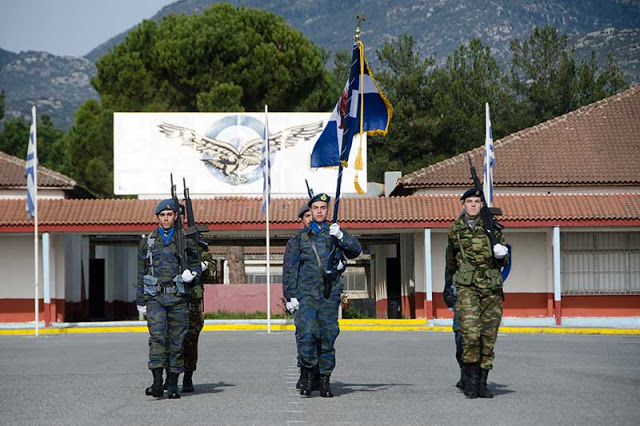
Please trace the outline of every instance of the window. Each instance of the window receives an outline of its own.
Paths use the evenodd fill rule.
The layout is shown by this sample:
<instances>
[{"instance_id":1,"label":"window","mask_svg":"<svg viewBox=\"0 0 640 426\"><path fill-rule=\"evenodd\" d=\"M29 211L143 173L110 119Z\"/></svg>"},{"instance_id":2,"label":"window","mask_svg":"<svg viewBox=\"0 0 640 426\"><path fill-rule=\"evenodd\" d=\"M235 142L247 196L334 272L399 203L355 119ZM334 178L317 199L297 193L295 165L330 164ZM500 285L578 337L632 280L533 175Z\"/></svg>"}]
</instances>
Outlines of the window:
<instances>
[{"instance_id":1,"label":"window","mask_svg":"<svg viewBox=\"0 0 640 426\"><path fill-rule=\"evenodd\" d=\"M348 291L367 291L367 284L365 268L366 267L360 266L349 265L346 270L342 277L343 290Z\"/></svg>"},{"instance_id":2,"label":"window","mask_svg":"<svg viewBox=\"0 0 640 426\"><path fill-rule=\"evenodd\" d=\"M563 294L640 294L640 232L566 232L561 234L561 249L562 253L561 270Z\"/></svg>"}]
</instances>

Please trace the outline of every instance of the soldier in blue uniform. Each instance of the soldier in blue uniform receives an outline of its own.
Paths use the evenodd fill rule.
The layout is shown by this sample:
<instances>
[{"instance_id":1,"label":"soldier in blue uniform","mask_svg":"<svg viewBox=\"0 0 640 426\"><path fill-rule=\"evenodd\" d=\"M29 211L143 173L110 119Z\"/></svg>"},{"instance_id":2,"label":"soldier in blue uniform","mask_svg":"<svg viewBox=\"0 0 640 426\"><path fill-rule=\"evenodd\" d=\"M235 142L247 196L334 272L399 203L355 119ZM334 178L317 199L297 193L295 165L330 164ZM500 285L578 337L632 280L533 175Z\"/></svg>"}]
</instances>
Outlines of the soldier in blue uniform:
<instances>
[{"instance_id":1,"label":"soldier in blue uniform","mask_svg":"<svg viewBox=\"0 0 640 426\"><path fill-rule=\"evenodd\" d=\"M289 285L288 276L292 254L292 249L296 235L287 241L283 258L283 295L286 301L285 306L287 310L294 315L294 323L297 324L298 318L297 311L298 313L299 303L297 299L298 298L292 297L292 292ZM308 227L311 221L311 213L310 208L306 203L301 206L298 215L298 217L301 221L304 228ZM300 360L298 357L298 367L300 368L301 374L299 379L296 385L296 389L301 389L304 377L302 365ZM298 347L299 341L299 334L296 327L295 338L296 336L296 347Z\"/></svg>"},{"instance_id":2,"label":"soldier in blue uniform","mask_svg":"<svg viewBox=\"0 0 640 426\"><path fill-rule=\"evenodd\" d=\"M138 259L138 277L136 302L139 311L147 316L147 323L150 335L149 342L149 357L148 368L152 371L153 385L146 389L145 394L161 398L164 392L162 377L163 369L168 368L168 398L180 398L177 385L179 374L183 372L184 365L183 352L183 342L189 325L188 310L188 298L185 286L192 282L201 272L200 260L194 240L187 239L188 269L181 270L176 251L176 240L174 224L179 207L171 198L158 203L155 211L159 224L158 228L152 231L140 244Z\"/></svg>"},{"instance_id":3,"label":"soldier in blue uniform","mask_svg":"<svg viewBox=\"0 0 640 426\"><path fill-rule=\"evenodd\" d=\"M319 193L307 202L312 214L312 220L309 227L300 230L294 239L291 250L291 261L287 279L291 292L291 297L300 302L296 328L299 338L298 355L302 365L304 378L300 395L310 397L314 386L313 371L318 366L320 377L320 393L322 397L333 397L330 387L330 376L335 366L335 351L334 344L339 332L338 311L341 300L342 286L340 280L340 273L336 270L330 277L331 290L328 299L323 297L325 272L329 259L334 258L335 250L341 250L347 258L356 258L361 252L361 246L357 240L343 231L337 223L329 225L326 220L330 198L327 194Z\"/></svg>"}]
</instances>

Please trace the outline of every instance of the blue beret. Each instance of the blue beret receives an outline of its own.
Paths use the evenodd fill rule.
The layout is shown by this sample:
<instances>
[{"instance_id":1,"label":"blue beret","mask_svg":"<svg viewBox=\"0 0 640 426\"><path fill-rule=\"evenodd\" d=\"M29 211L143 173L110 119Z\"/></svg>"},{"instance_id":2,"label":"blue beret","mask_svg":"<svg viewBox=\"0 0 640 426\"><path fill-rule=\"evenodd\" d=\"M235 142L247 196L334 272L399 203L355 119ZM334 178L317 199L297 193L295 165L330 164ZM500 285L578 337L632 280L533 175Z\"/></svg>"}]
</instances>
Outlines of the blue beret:
<instances>
[{"instance_id":1,"label":"blue beret","mask_svg":"<svg viewBox=\"0 0 640 426\"><path fill-rule=\"evenodd\" d=\"M299 211L298 216L300 218L302 218L306 212L310 211L310 209L309 205L305 204L303 205L302 205Z\"/></svg>"},{"instance_id":2,"label":"blue beret","mask_svg":"<svg viewBox=\"0 0 640 426\"><path fill-rule=\"evenodd\" d=\"M178 212L178 207L174 201L173 199L166 199L162 201L156 206L155 213L155 215L159 215L162 211L167 210L171 210L175 212Z\"/></svg>"},{"instance_id":3,"label":"blue beret","mask_svg":"<svg viewBox=\"0 0 640 426\"><path fill-rule=\"evenodd\" d=\"M483 192L482 190L478 190L474 188L472 188L464 192L460 199L461 200L465 200L466 198L473 197L477 197L484 198Z\"/></svg>"},{"instance_id":4,"label":"blue beret","mask_svg":"<svg viewBox=\"0 0 640 426\"><path fill-rule=\"evenodd\" d=\"M310 208L314 202L321 201L326 203L329 204L331 197L325 193L319 193L312 197L307 204Z\"/></svg>"}]
</instances>

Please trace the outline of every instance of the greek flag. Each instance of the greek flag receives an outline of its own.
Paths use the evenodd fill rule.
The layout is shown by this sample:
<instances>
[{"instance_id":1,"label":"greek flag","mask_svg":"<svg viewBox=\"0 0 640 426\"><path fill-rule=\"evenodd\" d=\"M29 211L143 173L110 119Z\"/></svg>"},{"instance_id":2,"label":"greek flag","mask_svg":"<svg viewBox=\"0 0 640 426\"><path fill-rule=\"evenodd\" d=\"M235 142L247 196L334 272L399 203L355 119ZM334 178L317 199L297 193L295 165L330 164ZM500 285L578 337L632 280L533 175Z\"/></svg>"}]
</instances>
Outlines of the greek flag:
<instances>
[{"instance_id":1,"label":"greek flag","mask_svg":"<svg viewBox=\"0 0 640 426\"><path fill-rule=\"evenodd\" d=\"M486 115L486 122L485 141L483 173L484 174L483 189L487 206L491 207L493 203L493 168L495 164L494 146L493 143L492 130L490 118L489 104L485 103Z\"/></svg>"},{"instance_id":2,"label":"greek flag","mask_svg":"<svg viewBox=\"0 0 640 426\"><path fill-rule=\"evenodd\" d=\"M346 168L354 135L363 132L386 135L392 112L391 105L382 92L372 75L364 55L364 48L362 42L358 41L354 44L349 78L342 94L334 108L327 124L315 145L311 157L311 167L339 166L341 161Z\"/></svg>"},{"instance_id":3,"label":"greek flag","mask_svg":"<svg viewBox=\"0 0 640 426\"><path fill-rule=\"evenodd\" d=\"M271 186L270 173L271 166L270 161L270 148L268 124L267 110L267 106L265 106L264 139L262 150L262 154L261 165L264 183L263 184L263 195L262 210L263 214L266 213L270 202L270 190Z\"/></svg>"},{"instance_id":4,"label":"greek flag","mask_svg":"<svg viewBox=\"0 0 640 426\"><path fill-rule=\"evenodd\" d=\"M36 184L37 162L37 146L36 123L36 107L32 106L32 121L28 145L28 151L27 155L25 176L27 180L27 186L26 209L30 220L34 218L35 210Z\"/></svg>"}]
</instances>

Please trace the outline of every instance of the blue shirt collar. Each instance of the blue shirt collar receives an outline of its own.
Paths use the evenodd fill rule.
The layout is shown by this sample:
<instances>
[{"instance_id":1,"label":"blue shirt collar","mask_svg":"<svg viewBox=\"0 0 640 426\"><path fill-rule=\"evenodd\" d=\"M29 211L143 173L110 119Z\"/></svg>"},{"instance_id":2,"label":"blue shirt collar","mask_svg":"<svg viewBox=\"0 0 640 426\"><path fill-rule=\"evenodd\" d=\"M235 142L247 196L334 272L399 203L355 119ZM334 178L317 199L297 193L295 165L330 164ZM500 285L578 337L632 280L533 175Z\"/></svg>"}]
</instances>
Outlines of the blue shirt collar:
<instances>
[{"instance_id":1,"label":"blue shirt collar","mask_svg":"<svg viewBox=\"0 0 640 426\"><path fill-rule=\"evenodd\" d=\"M169 242L173 236L175 229L173 227L166 231L160 226L159 226L157 231L160 236L162 236L163 240L165 244L169 243Z\"/></svg>"},{"instance_id":2,"label":"blue shirt collar","mask_svg":"<svg viewBox=\"0 0 640 426\"><path fill-rule=\"evenodd\" d=\"M310 224L310 228L316 232L316 233L320 233L326 226L327 222L325 220L320 226L317 222L313 221Z\"/></svg>"}]
</instances>

